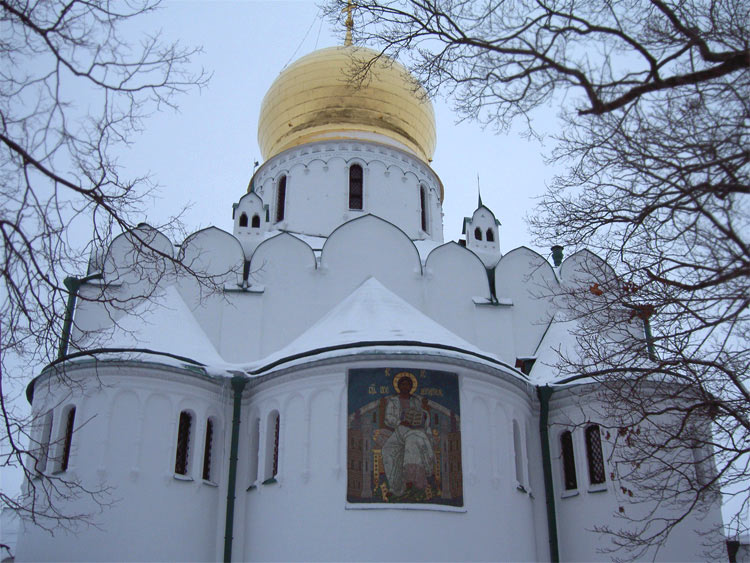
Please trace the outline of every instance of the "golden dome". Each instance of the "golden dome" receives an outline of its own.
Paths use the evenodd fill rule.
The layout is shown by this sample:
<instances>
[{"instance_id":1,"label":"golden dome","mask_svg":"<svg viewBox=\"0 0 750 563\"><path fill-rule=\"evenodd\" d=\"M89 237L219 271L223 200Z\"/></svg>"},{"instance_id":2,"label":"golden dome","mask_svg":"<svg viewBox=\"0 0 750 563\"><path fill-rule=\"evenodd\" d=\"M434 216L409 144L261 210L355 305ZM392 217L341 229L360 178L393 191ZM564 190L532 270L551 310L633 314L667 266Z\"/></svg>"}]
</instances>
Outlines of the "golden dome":
<instances>
[{"instance_id":1,"label":"golden dome","mask_svg":"<svg viewBox=\"0 0 750 563\"><path fill-rule=\"evenodd\" d=\"M378 55L374 50L349 45L322 49L300 58L281 73L269 89L262 102L258 132L258 140L263 158L267 159L289 148L313 141L336 139L380 140L413 153L426 162L431 161L436 143L436 128L432 105L423 92L415 92L404 67L393 61L377 61L362 86L353 85L348 73L359 62L368 62Z\"/></svg>"}]
</instances>

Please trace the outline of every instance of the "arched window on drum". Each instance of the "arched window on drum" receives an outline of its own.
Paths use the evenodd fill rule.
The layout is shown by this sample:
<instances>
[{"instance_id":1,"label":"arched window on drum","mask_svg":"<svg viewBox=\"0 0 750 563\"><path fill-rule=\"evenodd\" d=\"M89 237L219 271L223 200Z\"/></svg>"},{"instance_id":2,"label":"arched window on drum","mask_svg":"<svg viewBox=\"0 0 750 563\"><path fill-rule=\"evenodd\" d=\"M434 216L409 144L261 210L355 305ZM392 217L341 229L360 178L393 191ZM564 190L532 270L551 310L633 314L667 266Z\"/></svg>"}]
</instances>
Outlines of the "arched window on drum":
<instances>
[{"instance_id":1,"label":"arched window on drum","mask_svg":"<svg viewBox=\"0 0 750 563\"><path fill-rule=\"evenodd\" d=\"M287 175L282 175L278 181L277 186L277 190L275 222L280 222L284 220L285 214L285 204L287 184Z\"/></svg>"},{"instance_id":2,"label":"arched window on drum","mask_svg":"<svg viewBox=\"0 0 750 563\"><path fill-rule=\"evenodd\" d=\"M363 210L363 205L364 189L363 182L363 168L358 164L354 164L349 167L349 209L354 210Z\"/></svg>"}]
</instances>

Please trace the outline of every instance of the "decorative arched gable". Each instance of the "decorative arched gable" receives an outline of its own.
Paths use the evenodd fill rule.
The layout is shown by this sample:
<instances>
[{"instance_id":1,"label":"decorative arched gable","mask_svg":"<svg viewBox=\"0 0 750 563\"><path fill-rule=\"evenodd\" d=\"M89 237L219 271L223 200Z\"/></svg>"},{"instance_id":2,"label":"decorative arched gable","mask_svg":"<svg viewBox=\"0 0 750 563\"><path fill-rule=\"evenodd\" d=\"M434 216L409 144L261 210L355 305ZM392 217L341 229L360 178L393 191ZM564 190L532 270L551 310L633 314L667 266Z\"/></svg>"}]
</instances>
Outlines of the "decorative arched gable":
<instances>
[{"instance_id":1,"label":"decorative arched gable","mask_svg":"<svg viewBox=\"0 0 750 563\"><path fill-rule=\"evenodd\" d=\"M188 276L195 273L199 277L210 276L205 282L212 286L219 286L230 283L241 285L244 261L244 253L241 244L232 234L212 226L198 231L187 237L181 247L179 255L180 261L184 268L183 273Z\"/></svg>"}]
</instances>

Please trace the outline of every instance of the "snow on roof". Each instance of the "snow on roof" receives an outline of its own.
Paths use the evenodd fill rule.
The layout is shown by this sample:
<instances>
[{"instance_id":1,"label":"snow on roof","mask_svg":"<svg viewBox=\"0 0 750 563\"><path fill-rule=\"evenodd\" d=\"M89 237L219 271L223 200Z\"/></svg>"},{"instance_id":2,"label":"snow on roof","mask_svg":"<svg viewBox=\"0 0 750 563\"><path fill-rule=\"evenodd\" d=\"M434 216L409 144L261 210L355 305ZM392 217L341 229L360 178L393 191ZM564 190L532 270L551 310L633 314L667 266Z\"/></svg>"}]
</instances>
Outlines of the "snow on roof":
<instances>
[{"instance_id":1,"label":"snow on roof","mask_svg":"<svg viewBox=\"0 0 750 563\"><path fill-rule=\"evenodd\" d=\"M493 363L506 364L493 355L485 352L456 335L424 314L383 286L377 279L370 277L315 324L288 345L246 368L249 372L274 364L287 358L293 358L312 351L346 346L361 343L381 343L388 342L399 343L412 342L443 349L443 353L453 350L454 355L462 351L488 359Z\"/></svg>"},{"instance_id":2,"label":"snow on roof","mask_svg":"<svg viewBox=\"0 0 750 563\"><path fill-rule=\"evenodd\" d=\"M537 385L554 384L559 377L559 371L554 367L559 360L560 353L568 357L576 354L576 342L571 325L575 321L562 321L558 315L554 315L535 352L536 361L529 375L530 381Z\"/></svg>"},{"instance_id":3,"label":"snow on roof","mask_svg":"<svg viewBox=\"0 0 750 563\"><path fill-rule=\"evenodd\" d=\"M431 251L438 247L443 245L443 243L428 239L423 240L417 240L413 241L413 242L417 249L422 263L424 265Z\"/></svg>"},{"instance_id":4,"label":"snow on roof","mask_svg":"<svg viewBox=\"0 0 750 563\"><path fill-rule=\"evenodd\" d=\"M101 359L105 357L124 360L146 361L150 358L164 364L190 368L197 361L206 375L226 377L242 370L249 375L260 375L280 365L287 367L304 363L313 355L316 360L352 354L352 348L358 353L398 355L418 353L439 356L471 361L497 369L506 367L511 374L517 371L493 354L484 351L453 333L393 293L375 278L370 277L305 332L285 347L249 364L229 364L222 359L174 286L168 286L158 300L142 303L115 325L105 337L98 333L96 342L79 342L79 349L97 348L90 353L84 353L71 361L87 361L94 355ZM526 381L519 373L518 379Z\"/></svg>"},{"instance_id":5,"label":"snow on roof","mask_svg":"<svg viewBox=\"0 0 750 563\"><path fill-rule=\"evenodd\" d=\"M123 317L109 330L96 334L96 343L83 341L78 343L78 348L85 349L93 346L105 348L146 348L158 352L163 352L185 357L209 365L227 365L216 350L180 295L175 286L169 284L158 298L144 301Z\"/></svg>"},{"instance_id":6,"label":"snow on roof","mask_svg":"<svg viewBox=\"0 0 750 563\"><path fill-rule=\"evenodd\" d=\"M319 252L322 250L324 244L328 237L309 235L303 234L290 231L273 231L274 236L282 232L287 232L291 235L301 240L309 245L314 251Z\"/></svg>"}]
</instances>

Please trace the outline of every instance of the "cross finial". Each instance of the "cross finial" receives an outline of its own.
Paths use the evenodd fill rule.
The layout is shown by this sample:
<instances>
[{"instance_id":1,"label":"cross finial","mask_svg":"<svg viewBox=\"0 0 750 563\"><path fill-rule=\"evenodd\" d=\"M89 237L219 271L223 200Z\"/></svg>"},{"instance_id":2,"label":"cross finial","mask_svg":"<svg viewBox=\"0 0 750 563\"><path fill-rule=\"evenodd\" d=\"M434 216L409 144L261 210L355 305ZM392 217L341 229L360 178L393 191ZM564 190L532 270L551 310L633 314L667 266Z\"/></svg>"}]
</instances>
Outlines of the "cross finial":
<instances>
[{"instance_id":1,"label":"cross finial","mask_svg":"<svg viewBox=\"0 0 750 563\"><path fill-rule=\"evenodd\" d=\"M342 12L345 11L347 12L347 17L345 23L347 29L346 34L344 46L352 45L352 30L354 25L353 20L352 13L354 6L353 2L350 0L348 0L347 5Z\"/></svg>"}]
</instances>

